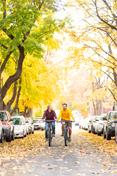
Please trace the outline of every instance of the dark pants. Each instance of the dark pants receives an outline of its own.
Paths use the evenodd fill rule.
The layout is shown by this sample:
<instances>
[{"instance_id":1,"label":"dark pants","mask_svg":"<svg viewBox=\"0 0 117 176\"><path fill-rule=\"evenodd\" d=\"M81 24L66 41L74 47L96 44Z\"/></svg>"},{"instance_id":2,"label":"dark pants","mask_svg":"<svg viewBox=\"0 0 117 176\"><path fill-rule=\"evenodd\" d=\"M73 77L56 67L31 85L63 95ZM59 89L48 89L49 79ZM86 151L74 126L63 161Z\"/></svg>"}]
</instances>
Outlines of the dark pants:
<instances>
[{"instance_id":1,"label":"dark pants","mask_svg":"<svg viewBox=\"0 0 117 176\"><path fill-rule=\"evenodd\" d=\"M47 121L45 124L45 136L47 139L47 134L49 123ZM52 134L55 134L55 122L52 122Z\"/></svg>"},{"instance_id":2,"label":"dark pants","mask_svg":"<svg viewBox=\"0 0 117 176\"><path fill-rule=\"evenodd\" d=\"M62 135L64 135L64 127L65 127L65 125L67 125L67 127L69 128L69 136L71 136L72 133L72 122L68 121L65 122L65 125L62 123ZM64 121L63 121L64 122Z\"/></svg>"}]
</instances>

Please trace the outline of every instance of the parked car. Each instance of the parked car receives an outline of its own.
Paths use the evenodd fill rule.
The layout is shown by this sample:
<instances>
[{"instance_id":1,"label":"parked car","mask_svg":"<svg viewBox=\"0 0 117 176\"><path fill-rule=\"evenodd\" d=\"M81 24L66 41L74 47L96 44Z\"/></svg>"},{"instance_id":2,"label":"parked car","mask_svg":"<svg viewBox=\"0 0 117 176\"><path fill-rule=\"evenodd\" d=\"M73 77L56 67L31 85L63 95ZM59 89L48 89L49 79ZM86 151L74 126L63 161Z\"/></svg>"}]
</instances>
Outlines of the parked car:
<instances>
[{"instance_id":1,"label":"parked car","mask_svg":"<svg viewBox=\"0 0 117 176\"><path fill-rule=\"evenodd\" d=\"M39 130L40 128L40 120L39 119L35 119L33 120L34 130Z\"/></svg>"},{"instance_id":2,"label":"parked car","mask_svg":"<svg viewBox=\"0 0 117 176\"><path fill-rule=\"evenodd\" d=\"M12 119L14 126L14 128L15 138L22 137L26 137L27 133L27 129L24 116L22 116L16 115L18 116L13 116Z\"/></svg>"},{"instance_id":3,"label":"parked car","mask_svg":"<svg viewBox=\"0 0 117 176\"><path fill-rule=\"evenodd\" d=\"M79 126L79 122L75 122L75 126Z\"/></svg>"},{"instance_id":4,"label":"parked car","mask_svg":"<svg viewBox=\"0 0 117 176\"><path fill-rule=\"evenodd\" d=\"M116 122L115 129L115 141L117 144L117 124Z\"/></svg>"},{"instance_id":5,"label":"parked car","mask_svg":"<svg viewBox=\"0 0 117 176\"><path fill-rule=\"evenodd\" d=\"M88 132L91 133L92 131L92 122L94 118L95 117L91 117L89 118L88 127Z\"/></svg>"},{"instance_id":6,"label":"parked car","mask_svg":"<svg viewBox=\"0 0 117 176\"><path fill-rule=\"evenodd\" d=\"M94 133L95 135L96 131L95 130L96 124L98 120L97 116L94 116L90 118L88 124L88 132L90 133Z\"/></svg>"},{"instance_id":7,"label":"parked car","mask_svg":"<svg viewBox=\"0 0 117 176\"><path fill-rule=\"evenodd\" d=\"M38 121L40 122L39 127L40 130L45 130L45 122L42 120Z\"/></svg>"},{"instance_id":8,"label":"parked car","mask_svg":"<svg viewBox=\"0 0 117 176\"><path fill-rule=\"evenodd\" d=\"M105 123L104 128L103 134L104 138L108 139L106 140L110 140L112 139L110 138L115 136L115 127L117 123L117 111L111 111L107 113L107 123Z\"/></svg>"},{"instance_id":9,"label":"parked car","mask_svg":"<svg viewBox=\"0 0 117 176\"><path fill-rule=\"evenodd\" d=\"M88 126L89 122L90 119L88 118L84 118L86 119L83 119L80 125L82 129L87 130L88 130Z\"/></svg>"},{"instance_id":10,"label":"parked car","mask_svg":"<svg viewBox=\"0 0 117 176\"><path fill-rule=\"evenodd\" d=\"M107 121L106 115L104 114L105 115L101 115L97 117L98 120L96 124L95 122L95 133L99 135L102 135L103 134L104 126L104 125Z\"/></svg>"},{"instance_id":11,"label":"parked car","mask_svg":"<svg viewBox=\"0 0 117 176\"><path fill-rule=\"evenodd\" d=\"M0 111L0 119L2 126L1 124L2 128L2 139L3 141L3 137L7 142L12 142L10 141L14 140L14 127L11 121L11 117L8 111Z\"/></svg>"},{"instance_id":12,"label":"parked car","mask_svg":"<svg viewBox=\"0 0 117 176\"><path fill-rule=\"evenodd\" d=\"M99 120L99 116L95 116L93 120L92 121L92 125L91 132L95 134L97 134L97 127Z\"/></svg>"},{"instance_id":13,"label":"parked car","mask_svg":"<svg viewBox=\"0 0 117 176\"><path fill-rule=\"evenodd\" d=\"M33 120L30 118L26 118L26 120L25 121L28 128L29 133L31 134L32 133L33 135L34 131L34 127Z\"/></svg>"},{"instance_id":14,"label":"parked car","mask_svg":"<svg viewBox=\"0 0 117 176\"><path fill-rule=\"evenodd\" d=\"M2 122L0 120L0 143L2 143L4 139L2 126Z\"/></svg>"}]
</instances>

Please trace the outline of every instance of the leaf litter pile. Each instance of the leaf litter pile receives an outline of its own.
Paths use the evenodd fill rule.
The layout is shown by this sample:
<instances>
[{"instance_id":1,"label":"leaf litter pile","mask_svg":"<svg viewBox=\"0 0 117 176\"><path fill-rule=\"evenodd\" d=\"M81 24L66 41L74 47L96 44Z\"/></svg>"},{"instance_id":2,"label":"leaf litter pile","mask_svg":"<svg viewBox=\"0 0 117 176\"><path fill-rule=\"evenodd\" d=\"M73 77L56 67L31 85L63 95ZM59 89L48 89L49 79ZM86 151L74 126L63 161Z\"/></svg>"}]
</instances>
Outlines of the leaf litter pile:
<instances>
[{"instance_id":1,"label":"leaf litter pile","mask_svg":"<svg viewBox=\"0 0 117 176\"><path fill-rule=\"evenodd\" d=\"M109 141L105 139L105 141L102 136L98 136L94 134L85 132L80 132L80 135L84 136L84 138L85 136L87 140L91 143L97 148L101 151L104 152L105 152L110 155L114 155L114 156L116 155L117 157L117 144L116 144L114 139L112 137L112 140L109 140Z\"/></svg>"},{"instance_id":2,"label":"leaf litter pile","mask_svg":"<svg viewBox=\"0 0 117 176\"><path fill-rule=\"evenodd\" d=\"M25 157L29 155L36 154L41 151L42 147L44 144L44 133L42 132L35 132L35 134L28 135L28 136L22 139L23 138L16 139L10 143L6 142L5 142L2 144L0 144L0 158L9 158L7 159L18 157Z\"/></svg>"}]
</instances>

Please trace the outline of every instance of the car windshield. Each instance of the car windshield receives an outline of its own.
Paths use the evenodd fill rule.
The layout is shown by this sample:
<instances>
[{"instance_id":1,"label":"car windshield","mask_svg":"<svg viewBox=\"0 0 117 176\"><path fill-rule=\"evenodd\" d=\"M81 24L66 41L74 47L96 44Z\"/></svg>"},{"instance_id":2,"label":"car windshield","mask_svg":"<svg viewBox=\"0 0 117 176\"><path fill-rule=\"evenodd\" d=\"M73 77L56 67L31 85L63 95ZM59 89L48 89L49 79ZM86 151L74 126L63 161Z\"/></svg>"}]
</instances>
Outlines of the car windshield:
<instances>
[{"instance_id":1,"label":"car windshield","mask_svg":"<svg viewBox=\"0 0 117 176\"><path fill-rule=\"evenodd\" d=\"M100 116L100 120L106 120L106 116Z\"/></svg>"},{"instance_id":2,"label":"car windshield","mask_svg":"<svg viewBox=\"0 0 117 176\"><path fill-rule=\"evenodd\" d=\"M111 112L110 119L115 120L117 120L117 112Z\"/></svg>"},{"instance_id":3,"label":"car windshield","mask_svg":"<svg viewBox=\"0 0 117 176\"><path fill-rule=\"evenodd\" d=\"M14 118L13 120L13 124L16 125L22 125L22 122L21 118Z\"/></svg>"},{"instance_id":4,"label":"car windshield","mask_svg":"<svg viewBox=\"0 0 117 176\"><path fill-rule=\"evenodd\" d=\"M7 114L4 112L0 112L0 120L2 121L7 120Z\"/></svg>"}]
</instances>

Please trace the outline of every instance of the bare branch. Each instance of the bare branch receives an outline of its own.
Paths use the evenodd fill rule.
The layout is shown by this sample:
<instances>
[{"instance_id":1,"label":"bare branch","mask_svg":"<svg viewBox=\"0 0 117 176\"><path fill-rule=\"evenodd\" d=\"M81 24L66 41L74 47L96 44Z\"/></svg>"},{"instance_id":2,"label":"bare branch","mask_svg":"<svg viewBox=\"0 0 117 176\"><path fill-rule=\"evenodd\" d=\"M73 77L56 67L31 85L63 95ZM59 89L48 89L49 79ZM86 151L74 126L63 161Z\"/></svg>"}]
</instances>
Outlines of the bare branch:
<instances>
[{"instance_id":1,"label":"bare branch","mask_svg":"<svg viewBox=\"0 0 117 176\"><path fill-rule=\"evenodd\" d=\"M95 5L97 17L98 17L100 21L101 21L112 29L116 30L117 32L117 27L116 27L113 25L109 23L107 22L109 21L107 21L101 17L98 11L97 2L97 0L95 0L94 5Z\"/></svg>"},{"instance_id":2,"label":"bare branch","mask_svg":"<svg viewBox=\"0 0 117 176\"><path fill-rule=\"evenodd\" d=\"M117 99L115 95L111 89L109 87L108 89L109 91L113 97L116 102L117 102Z\"/></svg>"}]
</instances>

